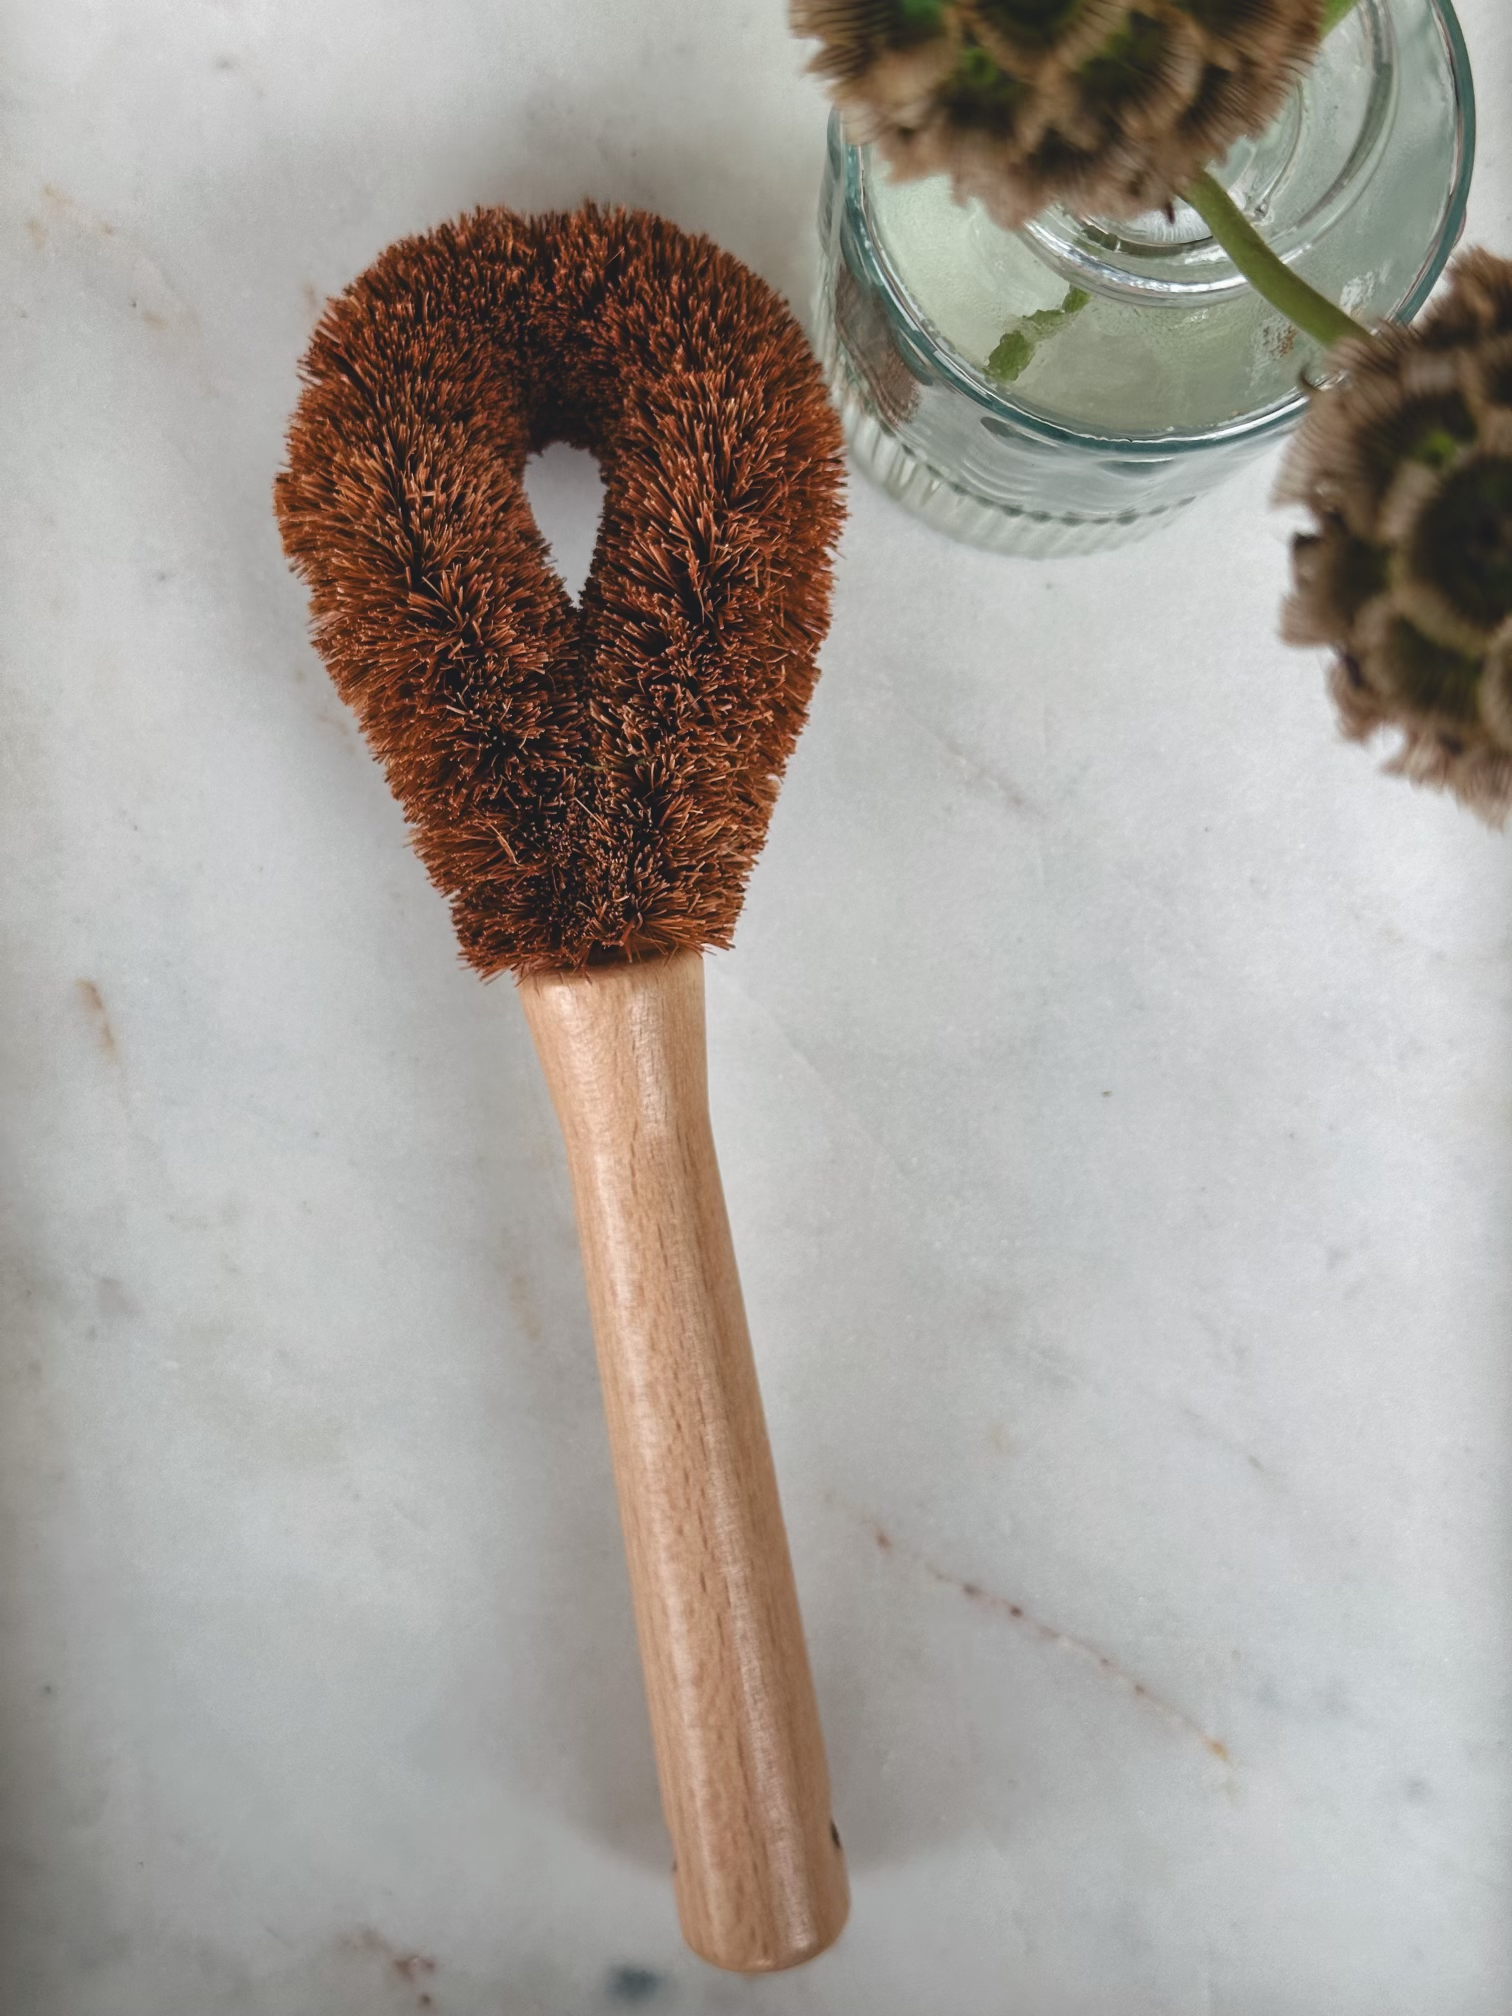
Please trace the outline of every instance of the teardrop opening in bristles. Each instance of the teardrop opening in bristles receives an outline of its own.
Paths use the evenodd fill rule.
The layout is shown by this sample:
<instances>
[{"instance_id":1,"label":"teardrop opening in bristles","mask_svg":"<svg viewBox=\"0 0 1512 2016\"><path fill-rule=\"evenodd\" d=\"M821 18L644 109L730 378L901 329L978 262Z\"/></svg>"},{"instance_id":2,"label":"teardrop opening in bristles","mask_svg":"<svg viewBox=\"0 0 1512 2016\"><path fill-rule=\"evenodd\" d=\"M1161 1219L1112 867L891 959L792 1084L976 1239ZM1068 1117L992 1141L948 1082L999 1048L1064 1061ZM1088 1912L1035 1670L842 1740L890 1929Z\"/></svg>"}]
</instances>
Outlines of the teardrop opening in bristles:
<instances>
[{"instance_id":1,"label":"teardrop opening in bristles","mask_svg":"<svg viewBox=\"0 0 1512 2016\"><path fill-rule=\"evenodd\" d=\"M538 527L549 548L552 561L573 603L579 603L591 566L599 531L605 488L596 458L590 451L557 442L527 460L522 483Z\"/></svg>"}]
</instances>

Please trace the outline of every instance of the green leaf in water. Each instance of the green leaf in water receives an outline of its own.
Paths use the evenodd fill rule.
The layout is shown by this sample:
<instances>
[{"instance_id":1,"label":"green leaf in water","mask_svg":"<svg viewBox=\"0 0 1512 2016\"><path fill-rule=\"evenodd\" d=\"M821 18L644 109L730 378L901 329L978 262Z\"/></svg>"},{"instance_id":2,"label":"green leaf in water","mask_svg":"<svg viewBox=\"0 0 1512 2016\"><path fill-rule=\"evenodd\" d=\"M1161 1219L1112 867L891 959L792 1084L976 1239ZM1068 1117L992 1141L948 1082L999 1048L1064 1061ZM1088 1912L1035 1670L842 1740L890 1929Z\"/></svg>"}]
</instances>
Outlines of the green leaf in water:
<instances>
[{"instance_id":1,"label":"green leaf in water","mask_svg":"<svg viewBox=\"0 0 1512 2016\"><path fill-rule=\"evenodd\" d=\"M1059 308L1033 311L1022 317L1006 331L986 362L986 374L996 382L1007 384L1017 380L1031 361L1039 344L1060 330L1090 302L1090 296L1083 290L1072 286Z\"/></svg>"},{"instance_id":2,"label":"green leaf in water","mask_svg":"<svg viewBox=\"0 0 1512 2016\"><path fill-rule=\"evenodd\" d=\"M1011 383L1019 377L1030 361L1034 352L1034 343L1021 327L1007 331L994 348L987 361L986 367L987 375L998 382Z\"/></svg>"}]
</instances>

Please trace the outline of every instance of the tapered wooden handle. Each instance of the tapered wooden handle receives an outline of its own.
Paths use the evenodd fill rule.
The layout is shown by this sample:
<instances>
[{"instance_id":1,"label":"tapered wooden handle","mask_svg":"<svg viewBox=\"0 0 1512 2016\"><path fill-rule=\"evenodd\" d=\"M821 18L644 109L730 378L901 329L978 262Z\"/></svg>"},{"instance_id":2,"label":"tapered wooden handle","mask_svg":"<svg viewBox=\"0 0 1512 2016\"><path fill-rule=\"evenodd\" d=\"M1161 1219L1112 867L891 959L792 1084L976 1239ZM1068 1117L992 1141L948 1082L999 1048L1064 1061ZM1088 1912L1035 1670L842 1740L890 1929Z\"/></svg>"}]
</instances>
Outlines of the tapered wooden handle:
<instances>
[{"instance_id":1,"label":"tapered wooden handle","mask_svg":"<svg viewBox=\"0 0 1512 2016\"><path fill-rule=\"evenodd\" d=\"M519 990L566 1140L665 1814L674 1845L676 1892L685 1939L707 1961L742 1973L787 1968L822 1952L839 1934L849 1909L846 1870L833 1818L820 1728L707 1110L702 958L685 955L569 974L528 975Z\"/></svg>"}]
</instances>

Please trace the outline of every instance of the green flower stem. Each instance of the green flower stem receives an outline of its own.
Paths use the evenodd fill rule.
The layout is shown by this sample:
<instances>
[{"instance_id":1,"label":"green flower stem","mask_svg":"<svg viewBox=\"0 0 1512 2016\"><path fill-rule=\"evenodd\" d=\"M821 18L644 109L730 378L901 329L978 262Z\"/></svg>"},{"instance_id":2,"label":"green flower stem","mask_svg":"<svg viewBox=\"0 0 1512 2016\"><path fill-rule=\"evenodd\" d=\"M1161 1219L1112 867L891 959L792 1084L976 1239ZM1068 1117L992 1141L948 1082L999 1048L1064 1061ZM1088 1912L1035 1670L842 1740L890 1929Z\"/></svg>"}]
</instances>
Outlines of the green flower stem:
<instances>
[{"instance_id":1,"label":"green flower stem","mask_svg":"<svg viewBox=\"0 0 1512 2016\"><path fill-rule=\"evenodd\" d=\"M1214 237L1253 287L1302 331L1328 348L1350 337L1368 337L1370 332L1292 271L1274 253L1211 174L1205 172L1184 192L1186 201L1198 212Z\"/></svg>"},{"instance_id":2,"label":"green flower stem","mask_svg":"<svg viewBox=\"0 0 1512 2016\"><path fill-rule=\"evenodd\" d=\"M1325 38L1353 9L1358 0L1327 0L1322 17L1320 35Z\"/></svg>"}]
</instances>

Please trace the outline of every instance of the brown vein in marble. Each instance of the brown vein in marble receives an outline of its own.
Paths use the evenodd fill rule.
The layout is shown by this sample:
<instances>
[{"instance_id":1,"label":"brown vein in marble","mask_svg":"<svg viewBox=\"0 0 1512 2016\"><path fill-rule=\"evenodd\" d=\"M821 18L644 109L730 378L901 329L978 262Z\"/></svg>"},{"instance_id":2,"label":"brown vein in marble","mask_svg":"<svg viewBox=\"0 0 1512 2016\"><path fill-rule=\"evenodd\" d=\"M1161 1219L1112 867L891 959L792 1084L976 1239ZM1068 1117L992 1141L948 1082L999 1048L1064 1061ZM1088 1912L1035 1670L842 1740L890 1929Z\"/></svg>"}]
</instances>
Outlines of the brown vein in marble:
<instances>
[{"instance_id":1,"label":"brown vein in marble","mask_svg":"<svg viewBox=\"0 0 1512 2016\"><path fill-rule=\"evenodd\" d=\"M91 275L118 292L117 301L152 331L188 340L204 390L215 393L197 312L172 283L144 239L133 230L113 222L55 185L44 183L35 210L24 219L32 248L42 255L75 255Z\"/></svg>"},{"instance_id":2,"label":"brown vein in marble","mask_svg":"<svg viewBox=\"0 0 1512 2016\"><path fill-rule=\"evenodd\" d=\"M402 1950L372 1926L362 1926L341 1941L342 1950L361 1955L371 1956L383 1965L392 1979L414 1993L416 2009L430 2011L435 2005L434 1994L423 1984L433 1981L438 1971L438 1962L433 1956L417 1950Z\"/></svg>"},{"instance_id":3,"label":"brown vein in marble","mask_svg":"<svg viewBox=\"0 0 1512 2016\"><path fill-rule=\"evenodd\" d=\"M937 1584L953 1589L975 1607L1012 1624L1042 1644L1071 1653L1094 1666L1103 1675L1174 1726L1196 1739L1211 1756L1228 1767L1233 1763L1228 1748L1179 1707L1154 1692L1145 1682L1095 1645L1043 1621L1012 1599L948 1572L915 1549L895 1539L880 1523L857 1511L853 1513L870 1533L879 1551L905 1561Z\"/></svg>"},{"instance_id":4,"label":"brown vein in marble","mask_svg":"<svg viewBox=\"0 0 1512 2016\"><path fill-rule=\"evenodd\" d=\"M113 1029L100 988L91 978L80 978L76 984L81 1000L93 1026L102 1051L110 1063L120 1067L120 1054Z\"/></svg>"}]
</instances>

